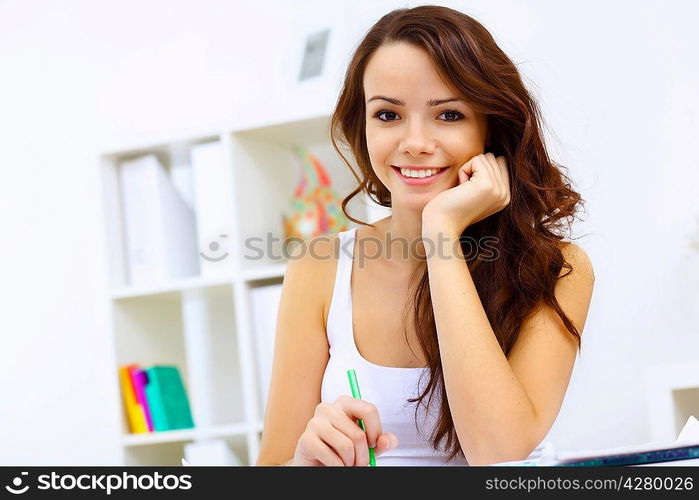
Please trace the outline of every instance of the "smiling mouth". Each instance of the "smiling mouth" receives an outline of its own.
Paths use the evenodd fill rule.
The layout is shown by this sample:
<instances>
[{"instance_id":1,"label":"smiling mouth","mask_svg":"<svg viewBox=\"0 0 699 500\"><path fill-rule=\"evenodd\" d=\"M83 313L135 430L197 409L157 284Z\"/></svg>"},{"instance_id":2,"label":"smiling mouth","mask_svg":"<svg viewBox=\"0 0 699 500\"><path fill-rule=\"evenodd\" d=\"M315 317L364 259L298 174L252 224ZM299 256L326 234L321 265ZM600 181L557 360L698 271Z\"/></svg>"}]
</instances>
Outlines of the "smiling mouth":
<instances>
[{"instance_id":1,"label":"smiling mouth","mask_svg":"<svg viewBox=\"0 0 699 500\"><path fill-rule=\"evenodd\" d=\"M395 166L391 165L391 167L399 176L403 180L410 183L417 183L419 184L428 182L433 179L435 179L444 173L449 167L439 167L427 169L408 169L408 171L421 173L419 172L426 170L433 172L432 175L419 177L421 176L414 177L404 174L401 169Z\"/></svg>"}]
</instances>

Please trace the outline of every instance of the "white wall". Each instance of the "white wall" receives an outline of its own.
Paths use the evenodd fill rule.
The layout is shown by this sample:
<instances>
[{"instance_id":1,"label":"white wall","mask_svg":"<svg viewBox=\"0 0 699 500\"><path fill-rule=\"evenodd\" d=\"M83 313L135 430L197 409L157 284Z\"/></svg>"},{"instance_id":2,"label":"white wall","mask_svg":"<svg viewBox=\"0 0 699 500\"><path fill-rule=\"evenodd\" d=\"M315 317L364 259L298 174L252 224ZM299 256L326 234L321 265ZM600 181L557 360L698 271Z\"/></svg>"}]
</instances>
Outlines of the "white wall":
<instances>
[{"instance_id":1,"label":"white wall","mask_svg":"<svg viewBox=\"0 0 699 500\"><path fill-rule=\"evenodd\" d=\"M238 118L284 116L291 105L300 112L309 102L285 103L285 80L294 66L294 35L329 18L341 23L331 73L342 75L344 59L376 17L405 2L337 1L329 12L325 2L168 1L70 2L0 0L0 225L5 236L0 247L0 328L4 339L0 353L0 423L0 464L115 464L117 412L111 386L110 347L105 320L105 269L97 155L108 149L218 129ZM688 278L689 251L685 248L699 210L699 167L696 154L699 66L690 48L699 45L692 23L699 13L695 2L591 2L579 3L492 1L442 2L473 15L485 25L518 64L540 98L555 159L566 165L587 202L587 220L576 229L595 266L596 288L579 358L563 409L551 435L558 448L601 447L644 441L650 436L644 414L643 368L658 361L693 361L699 348L699 287Z\"/></svg>"}]
</instances>

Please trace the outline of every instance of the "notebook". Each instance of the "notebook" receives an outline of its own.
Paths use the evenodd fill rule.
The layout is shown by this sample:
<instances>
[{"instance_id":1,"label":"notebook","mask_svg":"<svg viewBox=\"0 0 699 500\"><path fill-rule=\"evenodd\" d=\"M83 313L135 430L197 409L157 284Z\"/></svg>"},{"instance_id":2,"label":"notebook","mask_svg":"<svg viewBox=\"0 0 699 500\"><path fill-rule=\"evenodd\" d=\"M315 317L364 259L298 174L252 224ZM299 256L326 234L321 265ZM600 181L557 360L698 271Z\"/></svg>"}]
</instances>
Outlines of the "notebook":
<instances>
[{"instance_id":1,"label":"notebook","mask_svg":"<svg viewBox=\"0 0 699 500\"><path fill-rule=\"evenodd\" d=\"M691 415L675 441L667 442L661 442L657 441L635 445L625 446L601 450L580 450L573 452L556 453L555 458L545 465L560 466L627 466L631 465L646 466L666 465L679 466L699 466L699 421Z\"/></svg>"},{"instance_id":2,"label":"notebook","mask_svg":"<svg viewBox=\"0 0 699 500\"><path fill-rule=\"evenodd\" d=\"M676 440L668 442L658 441L640 444L604 449L555 452L552 443L546 442L546 446L540 446L525 460L496 463L490 465L501 466L621 466L625 465L642 466L699 466L699 422L694 416L690 416Z\"/></svg>"},{"instance_id":3,"label":"notebook","mask_svg":"<svg viewBox=\"0 0 699 500\"><path fill-rule=\"evenodd\" d=\"M687 465L699 465L699 440L692 441L676 441L663 443L659 442L594 451L586 450L568 453L558 453L556 459L547 465L560 466L617 466L666 464L671 463L678 466Z\"/></svg>"}]
</instances>

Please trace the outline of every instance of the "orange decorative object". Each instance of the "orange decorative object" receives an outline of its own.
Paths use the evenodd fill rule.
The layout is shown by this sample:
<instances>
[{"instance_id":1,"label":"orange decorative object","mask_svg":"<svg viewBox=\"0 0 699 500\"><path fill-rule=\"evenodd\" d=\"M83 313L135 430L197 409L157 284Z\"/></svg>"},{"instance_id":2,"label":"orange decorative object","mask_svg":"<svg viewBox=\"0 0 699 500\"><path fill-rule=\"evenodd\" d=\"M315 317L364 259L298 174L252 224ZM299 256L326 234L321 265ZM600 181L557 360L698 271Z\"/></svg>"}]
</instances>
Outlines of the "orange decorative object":
<instances>
[{"instance_id":1,"label":"orange decorative object","mask_svg":"<svg viewBox=\"0 0 699 500\"><path fill-rule=\"evenodd\" d=\"M282 215L285 234L285 238L299 238L305 241L315 236L340 232L348 229L349 225L346 217L341 208L341 200L333 189L328 174L317 157L305 149L299 146L294 146L293 150L297 156L299 175L299 183L294 191L288 215Z\"/></svg>"}]
</instances>

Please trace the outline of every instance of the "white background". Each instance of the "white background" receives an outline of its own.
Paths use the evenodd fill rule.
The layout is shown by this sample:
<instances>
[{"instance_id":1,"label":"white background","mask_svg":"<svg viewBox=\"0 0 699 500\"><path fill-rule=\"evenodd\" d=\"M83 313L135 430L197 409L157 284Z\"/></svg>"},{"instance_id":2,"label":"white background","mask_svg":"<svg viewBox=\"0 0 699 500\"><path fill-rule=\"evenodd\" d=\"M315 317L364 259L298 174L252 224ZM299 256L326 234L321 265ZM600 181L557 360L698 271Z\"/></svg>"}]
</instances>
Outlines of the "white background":
<instances>
[{"instance_id":1,"label":"white background","mask_svg":"<svg viewBox=\"0 0 699 500\"><path fill-rule=\"evenodd\" d=\"M363 32L383 14L396 7L421 5L416 2L338 1L87 1L0 0L0 303L0 389L0 464L111 464L117 459L117 408L111 398L110 343L105 316L105 260L97 157L107 149L224 128L235 119L287 115L284 96L297 71L296 48L304 31L328 22L337 27L330 64L331 86ZM688 248L691 233L699 231L699 162L697 158L699 69L696 1L565 2L489 0L439 3L462 10L482 22L519 67L541 105L553 158L567 167L588 206L576 230L595 267L596 285L582 348L562 410L550 436L558 449L594 448L643 442L650 437L645 413L644 368L662 362L694 361L699 351L699 257Z\"/></svg>"}]
</instances>

